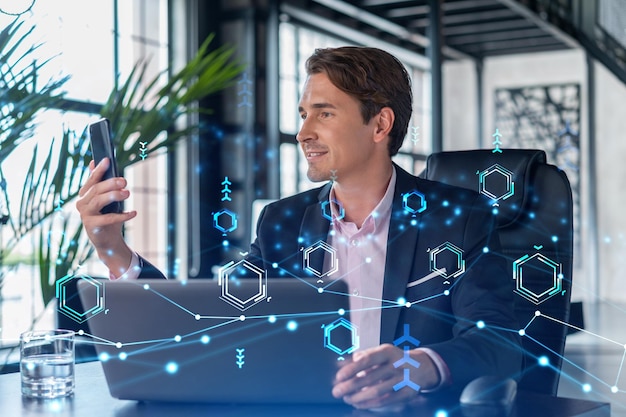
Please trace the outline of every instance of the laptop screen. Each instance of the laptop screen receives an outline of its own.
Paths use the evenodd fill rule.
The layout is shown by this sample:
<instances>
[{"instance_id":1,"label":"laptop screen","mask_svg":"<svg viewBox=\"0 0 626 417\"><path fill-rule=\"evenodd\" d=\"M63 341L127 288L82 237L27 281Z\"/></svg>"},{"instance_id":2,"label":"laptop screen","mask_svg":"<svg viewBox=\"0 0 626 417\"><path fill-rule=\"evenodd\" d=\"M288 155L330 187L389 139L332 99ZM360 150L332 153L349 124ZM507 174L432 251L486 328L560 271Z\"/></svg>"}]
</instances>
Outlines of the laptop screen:
<instances>
[{"instance_id":1,"label":"laptop screen","mask_svg":"<svg viewBox=\"0 0 626 417\"><path fill-rule=\"evenodd\" d=\"M343 281L326 282L322 288L317 280L286 278L269 278L263 282L252 279L230 280L226 283L208 279L198 279L183 281L149 280L125 281L106 281L96 285L86 280L78 281L79 294L86 312L97 302L105 303L103 311L89 319L89 326L112 396L122 399L227 403L316 403L339 402L331 396L332 382L339 365L358 347L358 331L349 321L347 287Z\"/></svg>"}]
</instances>

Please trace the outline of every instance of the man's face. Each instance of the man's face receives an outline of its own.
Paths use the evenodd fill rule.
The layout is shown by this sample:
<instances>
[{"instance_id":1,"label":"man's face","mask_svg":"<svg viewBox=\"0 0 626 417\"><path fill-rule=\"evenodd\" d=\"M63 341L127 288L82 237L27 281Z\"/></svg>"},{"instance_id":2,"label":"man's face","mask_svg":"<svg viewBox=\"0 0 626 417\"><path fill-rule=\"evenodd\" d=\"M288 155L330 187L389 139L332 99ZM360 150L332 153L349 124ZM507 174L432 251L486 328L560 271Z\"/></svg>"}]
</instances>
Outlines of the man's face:
<instances>
[{"instance_id":1,"label":"man's face","mask_svg":"<svg viewBox=\"0 0 626 417\"><path fill-rule=\"evenodd\" d=\"M372 118L368 124L364 123L360 110L360 103L354 98L345 93L333 85L325 73L309 75L299 105L299 112L302 119L302 125L296 137L308 162L308 170L307 175L312 182L323 181L330 179L333 173L339 183L359 177L359 173L367 170L368 166L367 162L372 158L374 151L373 133L376 127L376 117Z\"/></svg>"}]
</instances>

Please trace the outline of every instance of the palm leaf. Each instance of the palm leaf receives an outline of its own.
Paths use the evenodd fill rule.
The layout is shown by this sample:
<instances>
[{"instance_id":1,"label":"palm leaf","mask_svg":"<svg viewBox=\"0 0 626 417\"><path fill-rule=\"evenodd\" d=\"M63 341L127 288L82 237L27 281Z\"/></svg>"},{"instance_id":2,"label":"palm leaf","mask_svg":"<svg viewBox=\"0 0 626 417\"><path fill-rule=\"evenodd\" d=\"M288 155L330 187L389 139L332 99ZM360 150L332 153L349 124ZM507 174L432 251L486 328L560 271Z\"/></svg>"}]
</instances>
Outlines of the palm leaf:
<instances>
[{"instance_id":1,"label":"palm leaf","mask_svg":"<svg viewBox=\"0 0 626 417\"><path fill-rule=\"evenodd\" d=\"M147 62L141 61L134 66L127 79L119 85L118 90L112 91L101 110L101 116L110 120L116 145L116 154L118 166L121 170L142 160L138 154L140 142L148 142L148 154L170 147L178 140L198 128L194 126L177 130L172 129L179 117L198 111L197 101L232 84L244 67L232 60L233 48L221 47L207 54L208 47L213 37L209 37L203 44L198 53L184 68L172 75L170 81L163 87L158 87L162 73L148 80L147 71ZM40 227L38 257L43 301L47 303L54 298L54 284L57 279L75 272L81 263L91 255L93 249L83 233L82 226L77 227L67 220L62 222L54 221L55 210L73 200L78 195L78 188L88 174L87 137L84 130L75 143L70 140L71 132L64 132L58 151L52 151L53 145L42 163L37 163L38 148L34 151L24 186L19 220L19 235L24 236L36 227ZM60 238L50 244L46 237L55 232ZM210 109L199 109L206 112Z\"/></svg>"}]
</instances>

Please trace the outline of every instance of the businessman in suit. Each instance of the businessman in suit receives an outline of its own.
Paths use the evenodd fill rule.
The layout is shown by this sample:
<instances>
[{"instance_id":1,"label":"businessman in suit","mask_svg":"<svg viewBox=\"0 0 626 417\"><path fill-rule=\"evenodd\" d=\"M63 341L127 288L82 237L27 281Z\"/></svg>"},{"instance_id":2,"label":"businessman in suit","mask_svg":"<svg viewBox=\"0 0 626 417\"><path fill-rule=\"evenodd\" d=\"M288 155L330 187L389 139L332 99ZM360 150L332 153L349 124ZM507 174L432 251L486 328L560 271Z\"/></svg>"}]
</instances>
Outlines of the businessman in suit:
<instances>
[{"instance_id":1,"label":"businessman in suit","mask_svg":"<svg viewBox=\"0 0 626 417\"><path fill-rule=\"evenodd\" d=\"M262 211L257 226L257 235L247 259L265 269L289 276L302 276L313 271L339 270L322 279L342 278L349 284L351 317L360 334L360 348L338 372L332 394L357 408L378 409L420 401L421 394L461 387L474 378L485 374L516 377L521 367L521 349L513 307L513 288L505 269L490 203L477 193L421 179L408 173L392 162L405 137L412 111L410 78L402 64L389 53L374 48L346 47L317 50L306 62L308 76L299 105L302 125L296 138L307 161L309 180L326 183L322 187L271 203ZM99 214L99 210L112 200L123 201L130 195L123 177L99 182L108 164L106 160L95 167L81 191L77 207L92 243L114 278L158 277L163 275L127 246L120 232L123 223L137 216L135 210L117 214ZM335 251L335 256L318 257L303 268L303 249L323 241ZM410 385L403 367L394 365L404 358L420 363L410 369ZM393 344L405 335L415 338L409 350Z\"/></svg>"}]
</instances>

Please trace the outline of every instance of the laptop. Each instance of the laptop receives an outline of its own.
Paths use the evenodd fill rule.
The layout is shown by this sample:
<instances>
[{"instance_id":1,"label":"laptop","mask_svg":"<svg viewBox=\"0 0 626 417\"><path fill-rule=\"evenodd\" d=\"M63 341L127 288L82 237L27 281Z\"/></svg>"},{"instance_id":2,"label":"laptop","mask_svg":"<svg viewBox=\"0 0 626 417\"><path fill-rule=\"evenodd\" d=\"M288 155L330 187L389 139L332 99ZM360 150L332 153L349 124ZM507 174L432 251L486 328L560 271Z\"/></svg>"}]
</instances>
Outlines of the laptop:
<instances>
[{"instance_id":1,"label":"laptop","mask_svg":"<svg viewBox=\"0 0 626 417\"><path fill-rule=\"evenodd\" d=\"M290 278L269 278L265 281L253 279L228 280L222 283L212 279L172 280L100 281L80 279L77 284L80 299L86 311L98 309L99 302L102 311L89 318L89 328L112 396L121 399L159 401L258 404L321 404L342 402L331 396L332 382L339 366L358 345L357 331L349 323L347 287L343 281L327 281L324 285L318 280Z\"/></svg>"}]
</instances>

